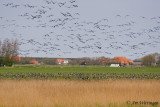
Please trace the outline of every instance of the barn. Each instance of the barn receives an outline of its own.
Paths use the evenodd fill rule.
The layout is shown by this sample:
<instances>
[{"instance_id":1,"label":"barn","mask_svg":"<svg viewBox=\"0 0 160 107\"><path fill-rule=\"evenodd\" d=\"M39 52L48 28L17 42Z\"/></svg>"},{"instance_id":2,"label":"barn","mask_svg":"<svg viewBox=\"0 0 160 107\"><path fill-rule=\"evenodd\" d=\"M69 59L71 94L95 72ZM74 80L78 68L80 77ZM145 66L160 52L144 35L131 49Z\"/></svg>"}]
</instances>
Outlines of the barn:
<instances>
[{"instance_id":1,"label":"barn","mask_svg":"<svg viewBox=\"0 0 160 107\"><path fill-rule=\"evenodd\" d=\"M110 60L110 63L115 64L119 64L121 66L127 66L131 64L133 64L133 60L129 60L125 57L117 56Z\"/></svg>"},{"instance_id":2,"label":"barn","mask_svg":"<svg viewBox=\"0 0 160 107\"><path fill-rule=\"evenodd\" d=\"M35 60L32 60L28 63L33 64L38 64L39 62Z\"/></svg>"}]
</instances>

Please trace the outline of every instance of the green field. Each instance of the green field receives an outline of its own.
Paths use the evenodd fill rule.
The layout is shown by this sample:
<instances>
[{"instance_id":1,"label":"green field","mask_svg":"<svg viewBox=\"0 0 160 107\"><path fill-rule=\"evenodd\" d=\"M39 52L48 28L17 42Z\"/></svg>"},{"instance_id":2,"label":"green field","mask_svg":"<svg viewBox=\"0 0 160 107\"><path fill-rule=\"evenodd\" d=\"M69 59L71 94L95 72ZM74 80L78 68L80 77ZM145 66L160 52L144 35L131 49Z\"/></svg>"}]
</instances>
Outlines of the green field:
<instances>
[{"instance_id":1,"label":"green field","mask_svg":"<svg viewBox=\"0 0 160 107\"><path fill-rule=\"evenodd\" d=\"M138 74L145 73L150 74L148 73L160 74L160 67L122 67L116 68L101 66L15 66L13 67L0 67L0 72L1 74L10 72L11 73L28 73L26 72L35 73L126 73L128 74L133 73Z\"/></svg>"}]
</instances>

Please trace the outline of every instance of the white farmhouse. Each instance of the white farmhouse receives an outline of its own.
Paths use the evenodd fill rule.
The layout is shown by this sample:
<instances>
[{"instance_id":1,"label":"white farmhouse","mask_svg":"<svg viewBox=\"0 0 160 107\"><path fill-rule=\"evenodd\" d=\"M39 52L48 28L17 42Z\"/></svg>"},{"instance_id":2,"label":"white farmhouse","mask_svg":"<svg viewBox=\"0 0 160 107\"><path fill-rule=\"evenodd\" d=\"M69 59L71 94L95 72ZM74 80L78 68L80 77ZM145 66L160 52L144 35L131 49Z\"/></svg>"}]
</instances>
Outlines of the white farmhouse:
<instances>
[{"instance_id":1,"label":"white farmhouse","mask_svg":"<svg viewBox=\"0 0 160 107\"><path fill-rule=\"evenodd\" d=\"M118 64L111 64L110 67L120 67L120 65Z\"/></svg>"},{"instance_id":2,"label":"white farmhouse","mask_svg":"<svg viewBox=\"0 0 160 107\"><path fill-rule=\"evenodd\" d=\"M70 62L68 60L64 60L63 64L68 64Z\"/></svg>"}]
</instances>

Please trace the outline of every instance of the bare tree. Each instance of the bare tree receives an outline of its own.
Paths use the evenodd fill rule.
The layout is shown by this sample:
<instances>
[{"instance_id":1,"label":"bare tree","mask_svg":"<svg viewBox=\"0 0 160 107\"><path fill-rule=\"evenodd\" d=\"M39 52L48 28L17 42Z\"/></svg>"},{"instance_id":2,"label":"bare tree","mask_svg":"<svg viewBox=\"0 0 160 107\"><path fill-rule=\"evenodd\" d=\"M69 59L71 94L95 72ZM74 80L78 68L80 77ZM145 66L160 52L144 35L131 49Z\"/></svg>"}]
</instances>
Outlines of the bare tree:
<instances>
[{"instance_id":1,"label":"bare tree","mask_svg":"<svg viewBox=\"0 0 160 107\"><path fill-rule=\"evenodd\" d=\"M19 48L18 41L17 39L13 40L12 41L12 49L11 56L18 56L19 53L18 52Z\"/></svg>"},{"instance_id":2,"label":"bare tree","mask_svg":"<svg viewBox=\"0 0 160 107\"><path fill-rule=\"evenodd\" d=\"M12 40L6 39L2 42L1 40L0 43L0 61L1 59L0 63L6 65L11 66L12 65L14 61L14 57L17 56L18 56L18 52L19 48L18 41L17 39L13 40L12 38Z\"/></svg>"},{"instance_id":3,"label":"bare tree","mask_svg":"<svg viewBox=\"0 0 160 107\"><path fill-rule=\"evenodd\" d=\"M6 57L13 56L17 56L18 54L19 47L18 44L18 40L17 39L13 40L5 39L2 43L0 40L0 56Z\"/></svg>"}]
</instances>

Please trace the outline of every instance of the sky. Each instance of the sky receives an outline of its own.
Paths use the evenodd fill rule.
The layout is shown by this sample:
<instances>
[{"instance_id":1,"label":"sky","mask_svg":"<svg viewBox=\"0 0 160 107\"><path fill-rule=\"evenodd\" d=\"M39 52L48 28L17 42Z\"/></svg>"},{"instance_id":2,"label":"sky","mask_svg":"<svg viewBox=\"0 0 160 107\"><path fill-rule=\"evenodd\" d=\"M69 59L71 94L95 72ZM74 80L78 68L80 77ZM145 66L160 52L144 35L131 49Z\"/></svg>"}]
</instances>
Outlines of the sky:
<instances>
[{"instance_id":1,"label":"sky","mask_svg":"<svg viewBox=\"0 0 160 107\"><path fill-rule=\"evenodd\" d=\"M145 55L156 52L160 52L160 12L157 10L160 10L160 0L24 0L0 0L0 39L3 40L7 38L10 39L19 39L20 56L39 57L69 58L88 57L100 57L102 56L111 58L115 56L124 56L130 59L134 59L143 57Z\"/></svg>"}]
</instances>

